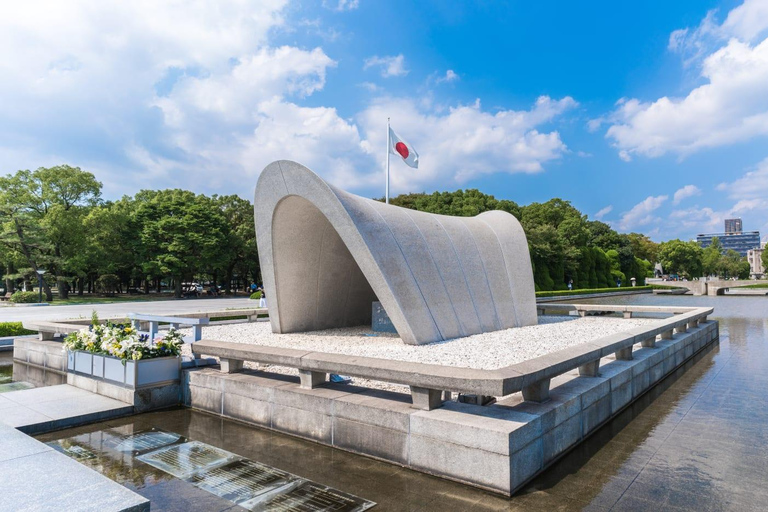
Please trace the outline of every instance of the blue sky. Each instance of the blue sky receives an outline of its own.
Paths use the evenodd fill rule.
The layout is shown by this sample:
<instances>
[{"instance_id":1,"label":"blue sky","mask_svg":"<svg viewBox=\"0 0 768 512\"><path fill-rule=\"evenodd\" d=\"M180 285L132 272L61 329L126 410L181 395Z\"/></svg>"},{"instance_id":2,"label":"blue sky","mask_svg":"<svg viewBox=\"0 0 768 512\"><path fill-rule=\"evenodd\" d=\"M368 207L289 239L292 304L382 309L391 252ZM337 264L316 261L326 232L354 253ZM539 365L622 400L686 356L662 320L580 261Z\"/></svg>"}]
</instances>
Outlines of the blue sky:
<instances>
[{"instance_id":1,"label":"blue sky","mask_svg":"<svg viewBox=\"0 0 768 512\"><path fill-rule=\"evenodd\" d=\"M145 188L183 187L202 193L236 193L249 199L261 168L279 157L300 161L338 186L366 196L382 196L386 116L391 116L393 128L420 152L419 170L392 161L392 193L476 188L523 204L560 197L622 231L640 231L662 240L721 230L724 217L742 216L745 228L768 231L768 0L673 2L461 2L342 0L303 2L284 0L133 2L73 0L68 3L34 0L1 8L0 37L0 173L66 162L93 171L105 185L105 197L113 198Z\"/></svg>"}]
</instances>

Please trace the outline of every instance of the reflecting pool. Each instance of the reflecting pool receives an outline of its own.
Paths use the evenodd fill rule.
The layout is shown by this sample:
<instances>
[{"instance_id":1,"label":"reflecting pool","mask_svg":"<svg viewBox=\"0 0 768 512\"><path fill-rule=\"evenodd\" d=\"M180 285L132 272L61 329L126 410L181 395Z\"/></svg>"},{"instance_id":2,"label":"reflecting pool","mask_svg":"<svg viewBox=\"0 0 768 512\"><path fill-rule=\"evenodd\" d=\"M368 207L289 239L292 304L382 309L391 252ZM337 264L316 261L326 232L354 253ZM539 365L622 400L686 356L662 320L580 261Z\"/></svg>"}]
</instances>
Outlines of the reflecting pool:
<instances>
[{"instance_id":1,"label":"reflecting pool","mask_svg":"<svg viewBox=\"0 0 768 512\"><path fill-rule=\"evenodd\" d=\"M177 434L289 474L379 504L371 510L401 511L566 510L765 510L768 497L765 476L768 472L768 419L768 297L708 297L639 295L596 299L581 302L627 304L713 306L720 325L720 341L675 372L511 498L504 498L473 488L306 441L186 409L149 413L39 436L40 441L61 443L78 436L94 436L105 430L133 433L155 429ZM152 500L152 511L244 510L233 503L131 456L104 458L91 450L93 457L85 453L83 462Z\"/></svg>"}]
</instances>

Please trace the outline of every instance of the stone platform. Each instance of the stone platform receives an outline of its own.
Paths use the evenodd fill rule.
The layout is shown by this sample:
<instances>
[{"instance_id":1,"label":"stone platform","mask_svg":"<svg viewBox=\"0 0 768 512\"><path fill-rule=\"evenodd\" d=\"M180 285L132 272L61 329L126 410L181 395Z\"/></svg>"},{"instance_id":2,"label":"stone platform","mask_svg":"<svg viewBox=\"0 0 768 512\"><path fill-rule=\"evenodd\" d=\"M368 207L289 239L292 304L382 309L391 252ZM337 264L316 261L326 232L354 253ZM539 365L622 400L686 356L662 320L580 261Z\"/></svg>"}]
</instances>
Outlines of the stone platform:
<instances>
[{"instance_id":1,"label":"stone platform","mask_svg":"<svg viewBox=\"0 0 768 512\"><path fill-rule=\"evenodd\" d=\"M0 422L28 434L36 434L85 424L131 414L135 411L133 405L110 398L65 384L61 385L13 391L0 394Z\"/></svg>"},{"instance_id":2,"label":"stone platform","mask_svg":"<svg viewBox=\"0 0 768 512\"><path fill-rule=\"evenodd\" d=\"M190 407L315 441L507 495L511 494L571 449L702 349L718 340L718 322L701 320L660 336L651 343L647 339L636 348L599 358L599 375L587 376L575 369L552 378L548 402L524 401L520 393L504 397L492 406L480 406L450 401L433 410L414 410L410 395L347 385L326 384L310 389L302 388L297 377L254 371L226 374L213 369L188 370L184 372L184 403Z\"/></svg>"},{"instance_id":3,"label":"stone platform","mask_svg":"<svg viewBox=\"0 0 768 512\"><path fill-rule=\"evenodd\" d=\"M39 433L98 421L132 413L133 406L66 385L7 392L0 394L0 494L0 511L29 512L55 511L110 512L143 512L151 509L148 500L131 491L24 433Z\"/></svg>"}]
</instances>

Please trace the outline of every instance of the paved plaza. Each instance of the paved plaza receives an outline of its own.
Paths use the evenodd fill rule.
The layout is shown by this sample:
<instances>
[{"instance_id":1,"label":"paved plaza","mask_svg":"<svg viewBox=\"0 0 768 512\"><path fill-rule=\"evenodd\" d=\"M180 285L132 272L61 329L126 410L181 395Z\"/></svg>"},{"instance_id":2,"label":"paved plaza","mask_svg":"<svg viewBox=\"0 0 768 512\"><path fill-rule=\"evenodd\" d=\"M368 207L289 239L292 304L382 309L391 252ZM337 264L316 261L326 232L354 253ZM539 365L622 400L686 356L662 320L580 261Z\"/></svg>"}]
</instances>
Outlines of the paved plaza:
<instances>
[{"instance_id":1,"label":"paved plaza","mask_svg":"<svg viewBox=\"0 0 768 512\"><path fill-rule=\"evenodd\" d=\"M125 316L129 313L162 314L185 313L204 311L216 311L228 309L252 308L257 306L257 301L242 296L242 298L192 299L126 302L106 304L55 305L47 306L8 306L0 307L0 322L31 320L58 320L78 318L90 318L94 309L101 318Z\"/></svg>"}]
</instances>

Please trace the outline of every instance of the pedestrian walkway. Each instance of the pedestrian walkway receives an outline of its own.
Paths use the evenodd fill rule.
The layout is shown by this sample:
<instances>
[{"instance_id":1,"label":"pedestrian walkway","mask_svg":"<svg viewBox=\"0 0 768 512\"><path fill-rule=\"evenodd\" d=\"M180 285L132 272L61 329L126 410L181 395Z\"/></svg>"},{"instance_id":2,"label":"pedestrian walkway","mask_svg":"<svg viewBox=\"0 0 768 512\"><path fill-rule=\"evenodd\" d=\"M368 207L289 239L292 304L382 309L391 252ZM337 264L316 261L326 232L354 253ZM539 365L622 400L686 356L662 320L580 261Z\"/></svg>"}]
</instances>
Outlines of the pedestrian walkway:
<instances>
[{"instance_id":1,"label":"pedestrian walkway","mask_svg":"<svg viewBox=\"0 0 768 512\"><path fill-rule=\"evenodd\" d=\"M126 415L134 412L131 405L67 385L60 385L0 393L0 474L4 475L0 482L0 512L47 511L110 512L149 512L149 500L142 497L28 435Z\"/></svg>"}]
</instances>

